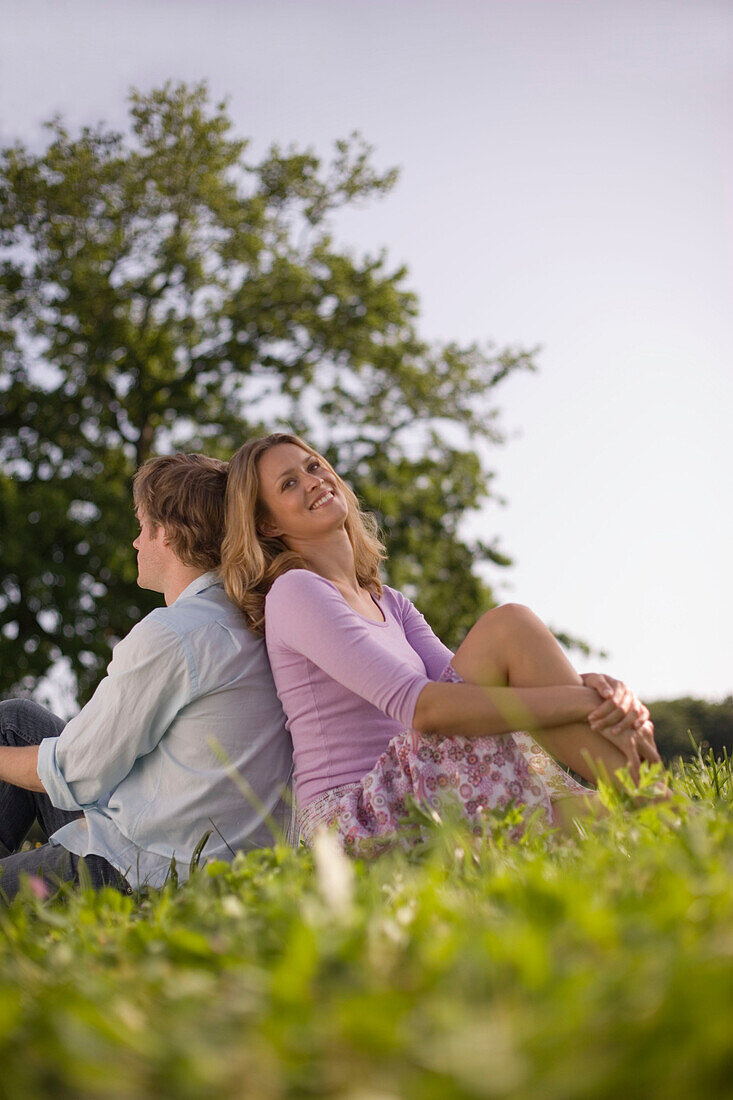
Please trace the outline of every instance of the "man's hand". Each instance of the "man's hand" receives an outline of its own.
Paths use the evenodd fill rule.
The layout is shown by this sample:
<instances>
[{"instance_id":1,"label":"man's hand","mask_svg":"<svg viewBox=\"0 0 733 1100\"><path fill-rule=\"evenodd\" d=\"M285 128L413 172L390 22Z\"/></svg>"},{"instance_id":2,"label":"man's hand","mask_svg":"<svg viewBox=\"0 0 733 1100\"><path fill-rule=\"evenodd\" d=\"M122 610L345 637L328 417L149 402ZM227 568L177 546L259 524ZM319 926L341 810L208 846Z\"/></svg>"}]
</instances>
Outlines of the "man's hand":
<instances>
[{"instance_id":1,"label":"man's hand","mask_svg":"<svg viewBox=\"0 0 733 1100\"><path fill-rule=\"evenodd\" d=\"M633 778L638 779L640 764L643 759L654 764L661 761L654 739L654 728L647 708L625 684L607 675L590 673L581 676L584 686L593 688L605 701L587 716L591 728L617 745L627 758Z\"/></svg>"}]
</instances>

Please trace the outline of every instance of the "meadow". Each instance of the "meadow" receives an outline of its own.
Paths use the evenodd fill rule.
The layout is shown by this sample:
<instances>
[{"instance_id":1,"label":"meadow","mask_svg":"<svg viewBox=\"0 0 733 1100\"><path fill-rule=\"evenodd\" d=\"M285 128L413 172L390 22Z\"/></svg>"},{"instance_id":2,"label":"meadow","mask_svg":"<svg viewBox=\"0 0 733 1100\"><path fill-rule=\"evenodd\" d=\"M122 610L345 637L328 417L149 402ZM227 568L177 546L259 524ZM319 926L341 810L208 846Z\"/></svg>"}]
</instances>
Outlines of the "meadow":
<instances>
[{"instance_id":1,"label":"meadow","mask_svg":"<svg viewBox=\"0 0 733 1100\"><path fill-rule=\"evenodd\" d=\"M673 768L671 801L631 810L631 795L603 790L609 816L569 837L544 833L531 822L519 844L508 839L517 813L488 820L484 837L473 836L447 813L441 820L422 816L424 842L412 853L393 852L370 864L348 861L327 837L313 853L277 847L196 868L188 884L138 896L83 890L46 902L31 889L0 916L0 1097L86 1098L342 1098L346 1100L458 1100L478 1098L706 1098L733 1095L733 772L730 759L699 756Z\"/></svg>"}]
</instances>

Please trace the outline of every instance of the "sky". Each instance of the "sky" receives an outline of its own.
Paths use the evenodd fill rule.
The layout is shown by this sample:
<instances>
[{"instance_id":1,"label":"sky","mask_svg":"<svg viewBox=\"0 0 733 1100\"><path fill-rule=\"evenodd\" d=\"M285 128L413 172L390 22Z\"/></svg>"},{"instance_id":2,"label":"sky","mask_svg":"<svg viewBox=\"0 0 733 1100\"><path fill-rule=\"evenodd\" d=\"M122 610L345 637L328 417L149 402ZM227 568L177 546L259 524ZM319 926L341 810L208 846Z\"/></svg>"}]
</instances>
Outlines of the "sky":
<instances>
[{"instance_id":1,"label":"sky","mask_svg":"<svg viewBox=\"0 0 733 1100\"><path fill-rule=\"evenodd\" d=\"M469 520L467 531L491 541L497 533L515 566L487 573L500 600L527 603L547 622L609 652L608 661L576 659L580 671L603 669L627 681L644 699L733 695L732 507L733 311L733 5L723 0L209 0L0 0L0 145L17 139L40 148L42 121L59 112L71 128L102 119L123 128L130 85L146 91L168 80L208 81L215 99L226 96L237 133L250 138L255 156L274 142L310 146L326 155L335 140L357 129L373 147L377 167L401 166L400 182L388 198L339 217L335 235L361 253L385 249L394 267L404 263L421 303L419 331L427 339L538 348L536 373L512 377L495 393L508 443L483 451L506 505L491 504Z\"/></svg>"}]
</instances>

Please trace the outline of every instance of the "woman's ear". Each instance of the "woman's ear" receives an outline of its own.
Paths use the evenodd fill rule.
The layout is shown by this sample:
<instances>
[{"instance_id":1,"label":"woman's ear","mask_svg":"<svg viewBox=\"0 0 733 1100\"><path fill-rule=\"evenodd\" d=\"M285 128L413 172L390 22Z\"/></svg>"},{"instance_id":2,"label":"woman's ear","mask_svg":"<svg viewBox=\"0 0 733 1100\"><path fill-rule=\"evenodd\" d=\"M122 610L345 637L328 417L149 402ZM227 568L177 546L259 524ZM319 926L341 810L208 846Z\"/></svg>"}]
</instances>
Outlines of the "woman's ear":
<instances>
[{"instance_id":1,"label":"woman's ear","mask_svg":"<svg viewBox=\"0 0 733 1100\"><path fill-rule=\"evenodd\" d=\"M262 518L257 521L256 528L257 532L266 538L274 538L279 536L282 532L275 525L266 519Z\"/></svg>"}]
</instances>

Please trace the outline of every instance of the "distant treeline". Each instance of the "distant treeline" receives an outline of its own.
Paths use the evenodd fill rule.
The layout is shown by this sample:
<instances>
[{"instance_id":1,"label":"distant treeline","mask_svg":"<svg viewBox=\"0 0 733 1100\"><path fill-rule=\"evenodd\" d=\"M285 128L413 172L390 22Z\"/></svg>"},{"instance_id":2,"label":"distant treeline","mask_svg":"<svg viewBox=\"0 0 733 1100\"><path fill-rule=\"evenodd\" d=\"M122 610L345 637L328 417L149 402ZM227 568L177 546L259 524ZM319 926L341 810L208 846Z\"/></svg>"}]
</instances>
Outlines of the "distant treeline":
<instances>
[{"instance_id":1,"label":"distant treeline","mask_svg":"<svg viewBox=\"0 0 733 1100\"><path fill-rule=\"evenodd\" d=\"M666 762L677 756L687 757L696 754L690 737L690 733L697 744L711 747L717 755L721 755L724 749L733 752L733 696L729 696L719 703L687 697L648 704L655 727L656 739L661 754Z\"/></svg>"}]
</instances>

